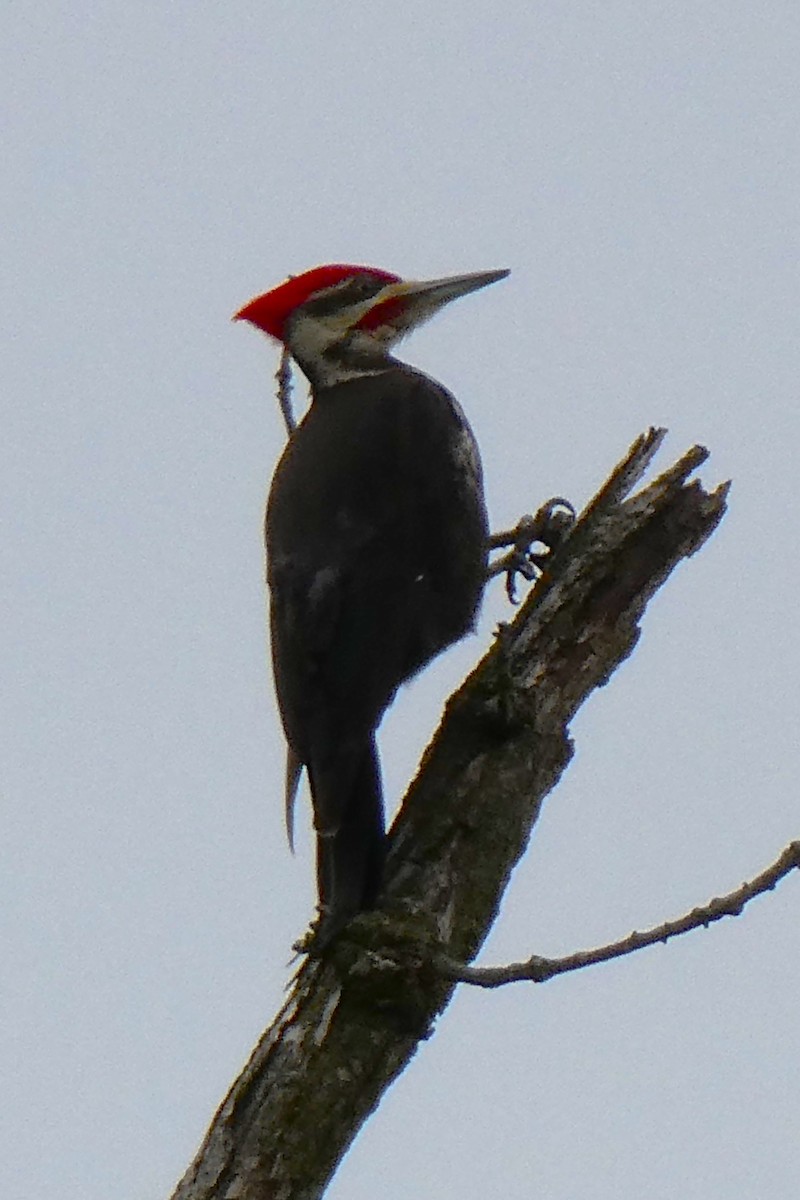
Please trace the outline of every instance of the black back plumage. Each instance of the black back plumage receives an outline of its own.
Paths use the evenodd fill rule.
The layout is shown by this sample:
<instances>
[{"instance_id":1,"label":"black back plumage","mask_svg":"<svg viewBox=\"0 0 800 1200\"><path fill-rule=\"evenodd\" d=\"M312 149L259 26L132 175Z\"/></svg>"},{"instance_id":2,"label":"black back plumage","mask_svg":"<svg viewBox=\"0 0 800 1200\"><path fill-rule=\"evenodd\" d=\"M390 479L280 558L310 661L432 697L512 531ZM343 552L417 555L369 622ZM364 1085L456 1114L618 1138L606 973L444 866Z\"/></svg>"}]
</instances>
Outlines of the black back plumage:
<instances>
[{"instance_id":1,"label":"black back plumage","mask_svg":"<svg viewBox=\"0 0 800 1200\"><path fill-rule=\"evenodd\" d=\"M266 516L273 663L279 706L291 752L309 771L318 840L318 874L323 930L333 933L356 912L375 903L384 854L383 808L374 733L399 685L472 627L485 580L488 534L479 459L472 434L456 402L443 387L420 372L398 363L377 374L366 375L315 391L309 412L289 441L274 475Z\"/></svg>"}]
</instances>

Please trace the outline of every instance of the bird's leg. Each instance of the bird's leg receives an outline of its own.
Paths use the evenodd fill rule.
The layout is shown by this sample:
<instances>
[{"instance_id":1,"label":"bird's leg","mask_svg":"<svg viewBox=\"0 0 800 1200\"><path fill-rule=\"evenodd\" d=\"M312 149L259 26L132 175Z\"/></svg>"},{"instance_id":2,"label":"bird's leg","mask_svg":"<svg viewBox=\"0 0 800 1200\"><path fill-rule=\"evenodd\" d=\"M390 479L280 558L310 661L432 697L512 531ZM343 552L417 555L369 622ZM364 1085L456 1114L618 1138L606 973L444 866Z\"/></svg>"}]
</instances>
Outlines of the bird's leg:
<instances>
[{"instance_id":1,"label":"bird's leg","mask_svg":"<svg viewBox=\"0 0 800 1200\"><path fill-rule=\"evenodd\" d=\"M576 520L576 512L572 504L559 496L546 501L533 516L529 514L522 517L514 528L491 535L489 541L490 549L511 548L488 565L487 578L492 578L500 574L506 574L506 591L510 602L516 603L516 575L520 574L528 581L534 580L543 570L548 559L566 540ZM533 552L532 547L538 543L546 548L544 552Z\"/></svg>"}]
</instances>

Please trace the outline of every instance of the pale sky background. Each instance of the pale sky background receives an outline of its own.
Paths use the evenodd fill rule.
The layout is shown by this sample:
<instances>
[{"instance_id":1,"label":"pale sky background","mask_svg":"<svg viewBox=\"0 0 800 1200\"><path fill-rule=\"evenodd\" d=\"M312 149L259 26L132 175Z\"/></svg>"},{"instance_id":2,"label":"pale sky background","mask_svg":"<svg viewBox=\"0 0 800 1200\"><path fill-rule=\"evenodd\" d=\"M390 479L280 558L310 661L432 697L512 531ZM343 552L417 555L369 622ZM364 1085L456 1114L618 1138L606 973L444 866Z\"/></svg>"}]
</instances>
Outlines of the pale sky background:
<instances>
[{"instance_id":1,"label":"pale sky background","mask_svg":"<svg viewBox=\"0 0 800 1200\"><path fill-rule=\"evenodd\" d=\"M284 845L280 789L282 748L266 657L261 518L267 483L282 444L270 344L228 318L250 296L319 261L355 260L419 277L510 266L511 279L458 303L408 342L403 355L450 386L467 410L483 450L493 524L503 526L554 493L584 504L638 432L654 422L671 430L662 466L698 440L712 448L706 483L734 477L730 514L702 555L680 568L648 612L636 655L574 721L577 757L546 809L482 961L571 952L672 917L760 871L800 829L798 817L798 487L800 355L800 7L795 1L539 3L436 0L57 4L7 4L2 22L4 328L0 486L1 1071L0 1192L4 1200L155 1200L167 1196L193 1156L217 1105L281 1001L291 946L313 912L313 862L305 804L298 857ZM334 1199L503 1197L507 1200L756 1200L796 1196L800 1152L800 880L792 878L734 922L551 984L485 993L464 989L362 1133L328 1194ZM478 633L404 692L381 732L388 798L394 805L450 691L483 651L507 608L496 585Z\"/></svg>"}]
</instances>

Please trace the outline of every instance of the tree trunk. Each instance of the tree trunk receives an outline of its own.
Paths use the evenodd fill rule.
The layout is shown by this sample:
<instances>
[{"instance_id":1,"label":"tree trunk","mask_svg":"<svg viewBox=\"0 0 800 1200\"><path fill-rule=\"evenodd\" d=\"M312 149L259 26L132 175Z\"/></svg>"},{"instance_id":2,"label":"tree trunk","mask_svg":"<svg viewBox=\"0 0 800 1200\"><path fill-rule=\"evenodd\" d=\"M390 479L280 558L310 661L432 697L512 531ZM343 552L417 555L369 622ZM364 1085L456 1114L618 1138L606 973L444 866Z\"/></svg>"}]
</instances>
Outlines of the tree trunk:
<instances>
[{"instance_id":1,"label":"tree trunk","mask_svg":"<svg viewBox=\"0 0 800 1200\"><path fill-rule=\"evenodd\" d=\"M291 993L218 1111L196 1159L174 1192L173 1200L308 1200L321 1196L340 1159L392 1080L404 1069L456 987L436 970L436 951L465 963L474 957L492 925L513 867L523 854L543 801L571 759L570 720L583 700L606 681L636 645L643 610L678 562L700 548L724 515L727 484L710 493L688 477L708 455L696 446L651 485L629 497L663 439L664 430L651 430L636 443L583 514L511 625L501 626L493 647L451 700L392 829L384 897L380 911L357 918L322 960L307 959L298 971Z\"/></svg>"}]
</instances>

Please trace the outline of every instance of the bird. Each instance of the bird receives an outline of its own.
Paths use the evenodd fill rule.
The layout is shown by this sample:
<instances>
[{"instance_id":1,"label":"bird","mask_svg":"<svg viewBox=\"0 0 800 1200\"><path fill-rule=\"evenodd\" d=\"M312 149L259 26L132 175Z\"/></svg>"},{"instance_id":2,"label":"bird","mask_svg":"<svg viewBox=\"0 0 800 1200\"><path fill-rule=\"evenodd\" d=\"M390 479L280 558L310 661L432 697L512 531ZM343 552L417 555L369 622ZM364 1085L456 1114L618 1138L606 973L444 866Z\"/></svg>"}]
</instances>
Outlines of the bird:
<instances>
[{"instance_id":1,"label":"bird","mask_svg":"<svg viewBox=\"0 0 800 1200\"><path fill-rule=\"evenodd\" d=\"M304 418L290 435L272 478L265 518L272 665L278 706L287 743L285 812L291 846L294 801L302 771L307 771L314 813L319 918L314 933L316 947L326 946L357 914L377 906L386 853L385 817L376 731L398 688L441 652L474 628L486 577L489 535L481 462L475 437L458 402L443 385L392 355L397 342L452 301L506 277L504 269L415 282L373 267L338 263L314 267L248 302L233 317L251 324L281 345L308 378L311 400Z\"/></svg>"}]
</instances>

